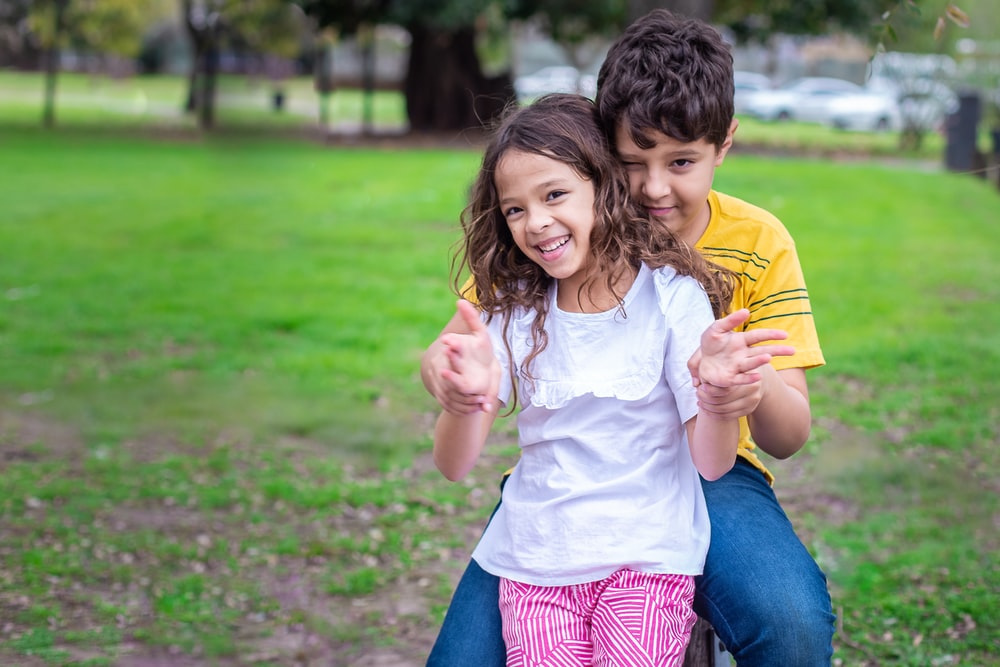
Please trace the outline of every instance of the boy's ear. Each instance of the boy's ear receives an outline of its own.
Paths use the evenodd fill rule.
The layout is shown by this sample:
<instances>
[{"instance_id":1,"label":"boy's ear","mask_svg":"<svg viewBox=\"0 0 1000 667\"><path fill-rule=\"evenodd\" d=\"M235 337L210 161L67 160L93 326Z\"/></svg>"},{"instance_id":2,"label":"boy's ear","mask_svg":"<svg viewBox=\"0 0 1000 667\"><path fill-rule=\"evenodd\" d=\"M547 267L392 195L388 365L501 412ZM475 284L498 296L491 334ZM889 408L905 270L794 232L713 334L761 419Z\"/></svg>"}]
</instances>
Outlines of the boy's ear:
<instances>
[{"instance_id":1,"label":"boy's ear","mask_svg":"<svg viewBox=\"0 0 1000 667\"><path fill-rule=\"evenodd\" d=\"M723 162L727 154L733 143L733 139L739 123L738 119L733 118L724 140L722 144L717 151L715 162L716 167L720 166Z\"/></svg>"}]
</instances>

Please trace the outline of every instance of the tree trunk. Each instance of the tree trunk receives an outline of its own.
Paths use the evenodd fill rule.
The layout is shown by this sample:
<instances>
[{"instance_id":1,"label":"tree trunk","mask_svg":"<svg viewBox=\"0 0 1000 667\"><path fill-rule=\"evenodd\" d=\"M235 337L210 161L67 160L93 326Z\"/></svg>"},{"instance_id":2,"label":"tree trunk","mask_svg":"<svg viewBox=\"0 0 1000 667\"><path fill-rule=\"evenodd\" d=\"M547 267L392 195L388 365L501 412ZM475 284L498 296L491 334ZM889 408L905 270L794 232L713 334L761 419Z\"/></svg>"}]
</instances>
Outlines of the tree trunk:
<instances>
[{"instance_id":1,"label":"tree trunk","mask_svg":"<svg viewBox=\"0 0 1000 667\"><path fill-rule=\"evenodd\" d=\"M60 46L65 30L65 13L69 0L58 0L55 4L55 11L52 43L46 52L45 65L45 90L43 108L43 127L52 128L55 124L55 99L60 56Z\"/></svg>"},{"instance_id":2,"label":"tree trunk","mask_svg":"<svg viewBox=\"0 0 1000 667\"><path fill-rule=\"evenodd\" d=\"M215 111L214 106L219 56L218 51L217 41L214 35L210 39L208 45L203 54L203 61L199 101L199 125L201 129L208 130L213 128L215 123Z\"/></svg>"},{"instance_id":3,"label":"tree trunk","mask_svg":"<svg viewBox=\"0 0 1000 667\"><path fill-rule=\"evenodd\" d=\"M360 27L357 35L361 48L362 109L361 128L362 135L369 135L374 133L374 112L373 105L375 90L375 27L371 24L367 24Z\"/></svg>"},{"instance_id":4,"label":"tree trunk","mask_svg":"<svg viewBox=\"0 0 1000 667\"><path fill-rule=\"evenodd\" d=\"M183 19L193 49L192 62L188 82L189 89L186 104L186 111L198 113L199 126L203 129L211 129L214 125L214 107L219 53L218 55L219 27L217 17L207 22L202 21L200 25L196 25L192 0L185 0L182 4Z\"/></svg>"},{"instance_id":5,"label":"tree trunk","mask_svg":"<svg viewBox=\"0 0 1000 667\"><path fill-rule=\"evenodd\" d=\"M404 85L408 121L411 131L458 131L481 127L495 117L513 97L513 88L509 74L487 79L482 73L480 62L475 50L475 29L470 26L451 31L436 30L412 24L408 28L412 37L408 68Z\"/></svg>"}]
</instances>

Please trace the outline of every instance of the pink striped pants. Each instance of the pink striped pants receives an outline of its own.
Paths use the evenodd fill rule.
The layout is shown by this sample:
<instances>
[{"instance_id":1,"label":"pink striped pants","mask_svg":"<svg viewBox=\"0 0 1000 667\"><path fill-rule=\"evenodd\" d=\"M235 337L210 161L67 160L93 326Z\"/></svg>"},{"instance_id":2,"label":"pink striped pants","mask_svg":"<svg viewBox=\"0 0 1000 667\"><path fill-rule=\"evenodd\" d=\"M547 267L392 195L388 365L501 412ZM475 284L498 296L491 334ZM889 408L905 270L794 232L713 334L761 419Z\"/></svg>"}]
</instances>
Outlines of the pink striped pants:
<instances>
[{"instance_id":1,"label":"pink striped pants","mask_svg":"<svg viewBox=\"0 0 1000 667\"><path fill-rule=\"evenodd\" d=\"M578 585L545 587L501 579L499 593L508 667L656 667L681 666L696 616L693 610L694 578L686 575L644 573L623 569L602 580Z\"/></svg>"}]
</instances>

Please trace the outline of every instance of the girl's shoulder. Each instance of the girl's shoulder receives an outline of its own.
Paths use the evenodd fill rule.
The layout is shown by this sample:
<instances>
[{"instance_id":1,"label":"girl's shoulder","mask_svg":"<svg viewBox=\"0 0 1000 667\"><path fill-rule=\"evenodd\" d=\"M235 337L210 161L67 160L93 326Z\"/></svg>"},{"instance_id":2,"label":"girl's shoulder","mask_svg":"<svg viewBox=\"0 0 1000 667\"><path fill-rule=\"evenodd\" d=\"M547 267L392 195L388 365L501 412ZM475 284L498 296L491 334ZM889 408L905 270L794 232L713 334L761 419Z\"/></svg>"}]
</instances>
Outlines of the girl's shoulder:
<instances>
[{"instance_id":1,"label":"girl's shoulder","mask_svg":"<svg viewBox=\"0 0 1000 667\"><path fill-rule=\"evenodd\" d=\"M704 289L697 279L689 275L680 274L674 267L668 265L651 269L644 265L636 282L642 279L644 272L647 277L640 290L634 305L643 310L648 309L661 315L676 314L678 308L700 307L704 303L708 303ZM631 304L625 303L627 309Z\"/></svg>"}]
</instances>

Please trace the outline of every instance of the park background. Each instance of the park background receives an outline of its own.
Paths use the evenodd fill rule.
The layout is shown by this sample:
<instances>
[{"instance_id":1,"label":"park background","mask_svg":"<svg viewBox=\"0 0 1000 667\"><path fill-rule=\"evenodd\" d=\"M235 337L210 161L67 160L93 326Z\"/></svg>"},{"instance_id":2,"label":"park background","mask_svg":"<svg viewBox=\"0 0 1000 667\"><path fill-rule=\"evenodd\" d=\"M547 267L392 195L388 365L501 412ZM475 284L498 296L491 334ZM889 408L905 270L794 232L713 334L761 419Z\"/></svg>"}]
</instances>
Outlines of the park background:
<instances>
[{"instance_id":1,"label":"park background","mask_svg":"<svg viewBox=\"0 0 1000 667\"><path fill-rule=\"evenodd\" d=\"M499 475L517 456L512 423L501 424L485 458L463 483L447 483L428 457L435 405L419 384L419 355L453 311L449 272L461 209L482 149L481 108L438 113L462 86L439 70L407 75L407 57L378 56L424 30L474 37L487 90L529 57L595 53L643 3L615 3L617 22L574 42L545 14L574 8L573 3L523 3L539 15L506 17L496 3L446 3L382 24L360 10L403 11L393 3L15 1L0 11L0 249L0 665L326 665L398 667L422 665L458 577L497 497ZM951 136L935 127L904 151L898 133L848 133L806 124L769 124L742 117L735 148L716 176L716 187L776 212L797 240L828 365L809 373L815 428L806 449L788 461L769 461L781 499L803 540L828 574L838 620L835 661L840 665L991 665L1000 653L998 450L998 203L988 100L996 78L952 83L983 92L982 123L972 150L982 162L963 170L945 165ZM793 40L825 56L798 65L858 71L857 45L959 56L959 40L995 38L1000 20L989 2L964 4L968 25L948 2L916 3L858 3L867 16L780 17L778 2L770 19L755 3L687 3L728 30L746 23L813 33ZM757 36L739 44L740 54L766 53L780 36ZM197 25L215 35L215 59L198 59ZM510 46L505 33L554 38L532 50ZM277 15L299 26L291 43L262 28L282 25Z\"/></svg>"}]
</instances>

